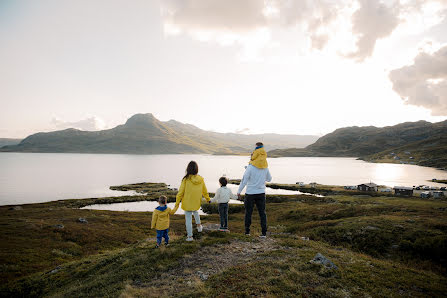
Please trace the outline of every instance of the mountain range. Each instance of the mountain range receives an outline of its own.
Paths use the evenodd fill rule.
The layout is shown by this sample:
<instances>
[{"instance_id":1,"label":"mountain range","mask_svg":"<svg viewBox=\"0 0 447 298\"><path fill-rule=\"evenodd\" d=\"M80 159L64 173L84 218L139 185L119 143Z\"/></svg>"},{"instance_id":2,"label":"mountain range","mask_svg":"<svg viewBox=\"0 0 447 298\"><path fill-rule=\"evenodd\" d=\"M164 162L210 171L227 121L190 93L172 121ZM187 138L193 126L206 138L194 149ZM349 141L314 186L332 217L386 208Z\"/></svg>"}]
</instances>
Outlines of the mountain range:
<instances>
[{"instance_id":1,"label":"mountain range","mask_svg":"<svg viewBox=\"0 0 447 298\"><path fill-rule=\"evenodd\" d=\"M420 165L443 168L447 168L447 120L442 122L434 123L423 121L401 123L397 125L380 128L372 126L362 127L351 127L341 128L320 138L314 143L304 148L292 148L272 150L267 153L271 157L299 156L356 157L369 161L386 162L412 163Z\"/></svg>"},{"instance_id":2,"label":"mountain range","mask_svg":"<svg viewBox=\"0 0 447 298\"><path fill-rule=\"evenodd\" d=\"M224 154L246 154L252 151L256 142L260 141L266 143L266 148L277 149L292 147L304 147L316 141L319 136L303 135L292 135L266 134L250 135L231 133L220 133L203 130L195 126L173 120L162 122L150 114L137 114L128 119L126 123L111 129L96 131L83 131L72 128L58 131L37 133L29 136L16 145L3 146L0 151L7 152L43 152L100 153L149 154L170 154L193 153Z\"/></svg>"}]
</instances>

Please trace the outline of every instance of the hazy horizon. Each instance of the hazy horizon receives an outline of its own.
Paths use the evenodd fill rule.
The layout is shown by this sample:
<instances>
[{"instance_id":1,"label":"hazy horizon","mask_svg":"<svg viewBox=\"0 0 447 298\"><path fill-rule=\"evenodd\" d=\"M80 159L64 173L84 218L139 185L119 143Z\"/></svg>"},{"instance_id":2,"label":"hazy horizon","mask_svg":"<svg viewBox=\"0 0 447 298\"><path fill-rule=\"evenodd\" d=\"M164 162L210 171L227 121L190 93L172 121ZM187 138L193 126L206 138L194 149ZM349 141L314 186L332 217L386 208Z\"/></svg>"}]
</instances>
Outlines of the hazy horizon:
<instances>
[{"instance_id":1,"label":"hazy horizon","mask_svg":"<svg viewBox=\"0 0 447 298\"><path fill-rule=\"evenodd\" d=\"M325 135L324 134L318 135L294 134L292 133L288 134L284 134L273 132L252 133L248 133L243 131L239 132L231 131L226 132L224 131L220 132L212 130L208 130L212 132L225 133L234 133L248 135L269 134L293 135L304 136L316 136L320 137ZM52 131L70 129L68 128L73 128L78 129L84 131L99 131L97 130L87 130L79 128L73 127L68 127L64 128L58 129L57 128ZM6 137L0 136L0 139L23 139L30 135L28 135L22 138ZM125 122L122 123L112 127L108 127L103 129L99 129L102 130L111 129L117 126L124 124ZM425 121L427 120L420 119L422 120L408 121L406 122L412 122ZM172 120L177 121L176 119L171 119L162 121L163 122L167 122ZM384 125L386 126L375 126L381 128L388 126L389 125ZM185 124L189 124L193 125L194 124L181 122L181 123ZM343 127L333 128L335 132L335 130ZM198 128L203 130L207 130L202 128L196 126ZM328 133L334 132L333 131L329 131ZM160 119L159 119L154 115L157 119L161 121ZM428 122L435 123L435 122L428 121ZM357 125L352 125L355 126Z\"/></svg>"},{"instance_id":2,"label":"hazy horizon","mask_svg":"<svg viewBox=\"0 0 447 298\"><path fill-rule=\"evenodd\" d=\"M22 1L2 0L0 4L0 79L3 83L0 92L0 138L23 138L33 133L58 130L72 127L84 130L98 130L116 127L136 113L151 113L161 121L174 120L194 125L204 130L253 134L270 133L320 136L345 126L389 126L404 122L421 120L437 122L447 119L447 1L443 0L412 0L390 1L353 0L297 1L220 0L99 1Z\"/></svg>"}]
</instances>

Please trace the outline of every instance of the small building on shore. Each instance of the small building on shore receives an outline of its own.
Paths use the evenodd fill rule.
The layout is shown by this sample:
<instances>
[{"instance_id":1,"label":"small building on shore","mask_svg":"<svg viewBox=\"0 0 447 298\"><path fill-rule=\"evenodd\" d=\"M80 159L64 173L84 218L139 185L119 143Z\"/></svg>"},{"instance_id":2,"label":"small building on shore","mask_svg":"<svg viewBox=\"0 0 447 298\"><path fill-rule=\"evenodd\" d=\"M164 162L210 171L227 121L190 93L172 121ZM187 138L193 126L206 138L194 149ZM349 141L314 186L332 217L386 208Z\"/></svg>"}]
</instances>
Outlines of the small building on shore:
<instances>
[{"instance_id":1,"label":"small building on shore","mask_svg":"<svg viewBox=\"0 0 447 298\"><path fill-rule=\"evenodd\" d=\"M311 188L316 188L317 187L317 183L316 182L313 182L309 183L309 184Z\"/></svg>"},{"instance_id":2,"label":"small building on shore","mask_svg":"<svg viewBox=\"0 0 447 298\"><path fill-rule=\"evenodd\" d=\"M413 188L411 187L400 186L396 186L395 185L394 190L395 195L402 196L413 196Z\"/></svg>"},{"instance_id":3,"label":"small building on shore","mask_svg":"<svg viewBox=\"0 0 447 298\"><path fill-rule=\"evenodd\" d=\"M344 189L349 190L357 190L357 186L344 186Z\"/></svg>"},{"instance_id":4,"label":"small building on shore","mask_svg":"<svg viewBox=\"0 0 447 298\"><path fill-rule=\"evenodd\" d=\"M444 198L445 196L444 197L444 192L442 191L433 191L433 198Z\"/></svg>"},{"instance_id":5,"label":"small building on shore","mask_svg":"<svg viewBox=\"0 0 447 298\"><path fill-rule=\"evenodd\" d=\"M378 190L379 192L390 193L392 192L392 189L390 188L379 188Z\"/></svg>"},{"instance_id":6,"label":"small building on shore","mask_svg":"<svg viewBox=\"0 0 447 298\"><path fill-rule=\"evenodd\" d=\"M423 192L422 192L420 196L422 197L420 198L430 198L431 196L430 192L429 191L425 191Z\"/></svg>"},{"instance_id":7,"label":"small building on shore","mask_svg":"<svg viewBox=\"0 0 447 298\"><path fill-rule=\"evenodd\" d=\"M361 184L357 186L357 189L360 191L366 191L373 192L377 192L378 188L378 185L374 183L370 182L370 183Z\"/></svg>"}]
</instances>

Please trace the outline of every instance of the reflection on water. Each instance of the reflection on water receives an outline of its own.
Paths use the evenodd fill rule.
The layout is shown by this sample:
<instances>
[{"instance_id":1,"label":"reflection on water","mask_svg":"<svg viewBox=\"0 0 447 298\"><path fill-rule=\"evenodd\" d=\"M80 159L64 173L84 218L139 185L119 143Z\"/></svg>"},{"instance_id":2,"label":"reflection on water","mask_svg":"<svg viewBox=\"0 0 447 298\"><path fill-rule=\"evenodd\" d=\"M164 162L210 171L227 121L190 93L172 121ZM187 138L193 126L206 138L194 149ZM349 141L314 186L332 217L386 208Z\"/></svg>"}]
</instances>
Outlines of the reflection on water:
<instances>
[{"instance_id":1,"label":"reflection on water","mask_svg":"<svg viewBox=\"0 0 447 298\"><path fill-rule=\"evenodd\" d=\"M136 202L130 202L110 204L98 204L86 206L80 209L106 210L115 211L120 211L143 212L151 212L155 210L155 208L159 206L159 203L155 201L140 201ZM235 200L230 200L230 204L243 204L243 202ZM184 214L184 210L180 207L175 214ZM175 207L175 203L167 203L168 207L172 209ZM200 208L199 213L201 215L208 215L201 210Z\"/></svg>"},{"instance_id":2,"label":"reflection on water","mask_svg":"<svg viewBox=\"0 0 447 298\"><path fill-rule=\"evenodd\" d=\"M241 178L250 157L244 156L180 155L130 155L108 154L68 154L38 153L0 153L0 205L42 202L62 199L116 196L129 193L110 191L108 186L142 182L164 182L178 188L188 162L195 159L199 165L199 174L204 177L209 191L214 193L219 186L218 179L223 174L230 178ZM408 186L425 184L439 187L444 185L425 181L433 178L447 179L447 173L436 169L411 165L367 163L353 158L325 158L300 157L296 158L269 158L269 167L273 177L273 182L281 183L310 182L333 185L354 185L371 181L380 185L394 186L399 185ZM267 189L268 194L292 194L288 191ZM232 186L233 193L237 191L237 186Z\"/></svg>"},{"instance_id":3,"label":"reflection on water","mask_svg":"<svg viewBox=\"0 0 447 298\"><path fill-rule=\"evenodd\" d=\"M404 173L403 168L401 167L396 167L392 164L387 164L383 163L385 164L377 164L374 171L372 179L375 181L381 179L379 180L391 181L395 181L399 179Z\"/></svg>"}]
</instances>

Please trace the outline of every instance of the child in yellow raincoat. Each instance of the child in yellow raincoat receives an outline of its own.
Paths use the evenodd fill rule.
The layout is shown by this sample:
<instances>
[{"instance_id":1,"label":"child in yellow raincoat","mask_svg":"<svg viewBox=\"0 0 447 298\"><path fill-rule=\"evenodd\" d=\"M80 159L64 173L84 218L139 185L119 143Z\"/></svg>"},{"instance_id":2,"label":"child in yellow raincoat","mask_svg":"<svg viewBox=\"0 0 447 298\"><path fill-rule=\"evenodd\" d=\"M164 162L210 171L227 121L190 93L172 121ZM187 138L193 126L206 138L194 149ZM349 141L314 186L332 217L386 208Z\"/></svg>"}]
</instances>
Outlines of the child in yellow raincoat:
<instances>
[{"instance_id":1,"label":"child in yellow raincoat","mask_svg":"<svg viewBox=\"0 0 447 298\"><path fill-rule=\"evenodd\" d=\"M167 207L167 196L160 196L158 201L159 205L154 211L152 216L151 229L155 228L157 233L157 241L156 248L160 247L163 237L165 240L165 245L168 246L169 242L169 238L168 231L169 233L170 215L174 214L178 210L178 206L171 210L171 208Z\"/></svg>"},{"instance_id":2,"label":"child in yellow raincoat","mask_svg":"<svg viewBox=\"0 0 447 298\"><path fill-rule=\"evenodd\" d=\"M257 144L256 142L256 147L251 156L251 158L249 164L261 169L268 168L267 158L267 154L264 148L263 143L259 142Z\"/></svg>"}]
</instances>

